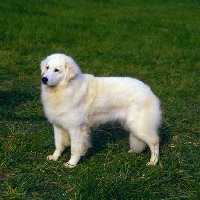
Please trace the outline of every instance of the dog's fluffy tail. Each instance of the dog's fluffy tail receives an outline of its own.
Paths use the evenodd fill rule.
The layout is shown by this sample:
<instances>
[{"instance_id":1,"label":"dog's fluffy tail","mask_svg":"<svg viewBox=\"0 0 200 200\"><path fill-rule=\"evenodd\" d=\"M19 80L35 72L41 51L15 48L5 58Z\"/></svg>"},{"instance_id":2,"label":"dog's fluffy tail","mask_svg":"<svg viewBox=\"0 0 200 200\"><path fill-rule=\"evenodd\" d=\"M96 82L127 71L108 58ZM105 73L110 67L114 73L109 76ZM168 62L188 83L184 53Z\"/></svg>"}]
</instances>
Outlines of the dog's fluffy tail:
<instances>
[{"instance_id":1,"label":"dog's fluffy tail","mask_svg":"<svg viewBox=\"0 0 200 200\"><path fill-rule=\"evenodd\" d=\"M146 145L147 144L132 134L131 133L129 137L130 143L130 151L128 152L132 153L130 152L140 153L145 149Z\"/></svg>"}]
</instances>

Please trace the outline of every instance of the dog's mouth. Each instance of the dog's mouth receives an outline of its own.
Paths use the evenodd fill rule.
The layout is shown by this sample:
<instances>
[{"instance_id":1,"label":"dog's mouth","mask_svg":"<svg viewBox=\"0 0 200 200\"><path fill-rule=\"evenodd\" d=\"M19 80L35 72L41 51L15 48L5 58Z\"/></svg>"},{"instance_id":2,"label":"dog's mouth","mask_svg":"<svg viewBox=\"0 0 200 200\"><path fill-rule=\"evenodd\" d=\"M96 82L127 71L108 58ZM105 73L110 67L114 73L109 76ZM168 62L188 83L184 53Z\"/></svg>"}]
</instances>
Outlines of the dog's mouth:
<instances>
[{"instance_id":1,"label":"dog's mouth","mask_svg":"<svg viewBox=\"0 0 200 200\"><path fill-rule=\"evenodd\" d=\"M43 85L47 85L47 83L42 82Z\"/></svg>"},{"instance_id":2,"label":"dog's mouth","mask_svg":"<svg viewBox=\"0 0 200 200\"><path fill-rule=\"evenodd\" d=\"M43 83L42 81L42 85L48 86L52 86L46 83Z\"/></svg>"}]
</instances>

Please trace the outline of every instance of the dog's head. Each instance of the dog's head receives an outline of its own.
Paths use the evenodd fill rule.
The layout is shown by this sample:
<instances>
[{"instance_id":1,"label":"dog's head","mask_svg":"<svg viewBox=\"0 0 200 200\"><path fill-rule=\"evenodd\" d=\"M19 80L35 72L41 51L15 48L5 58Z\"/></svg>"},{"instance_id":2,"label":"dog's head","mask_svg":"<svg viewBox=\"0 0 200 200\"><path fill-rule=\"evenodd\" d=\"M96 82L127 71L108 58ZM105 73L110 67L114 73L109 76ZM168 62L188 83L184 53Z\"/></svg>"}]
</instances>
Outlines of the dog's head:
<instances>
[{"instance_id":1,"label":"dog's head","mask_svg":"<svg viewBox=\"0 0 200 200\"><path fill-rule=\"evenodd\" d=\"M62 82L69 82L69 81L74 79L78 74L81 74L80 68L78 66L71 57L67 56L63 54L53 54L49 56L42 61L41 62L41 74L42 78L41 79L43 84L50 86L56 86L60 84Z\"/></svg>"}]
</instances>

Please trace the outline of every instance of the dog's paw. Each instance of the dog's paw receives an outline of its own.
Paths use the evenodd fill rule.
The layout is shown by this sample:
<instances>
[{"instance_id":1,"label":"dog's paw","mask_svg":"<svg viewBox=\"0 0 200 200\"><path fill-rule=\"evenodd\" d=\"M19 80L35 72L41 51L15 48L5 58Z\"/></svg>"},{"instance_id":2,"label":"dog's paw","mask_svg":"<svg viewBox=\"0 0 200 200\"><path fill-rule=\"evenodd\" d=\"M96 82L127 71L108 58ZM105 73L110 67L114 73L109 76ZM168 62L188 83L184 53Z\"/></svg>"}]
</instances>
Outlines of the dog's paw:
<instances>
[{"instance_id":1,"label":"dog's paw","mask_svg":"<svg viewBox=\"0 0 200 200\"><path fill-rule=\"evenodd\" d=\"M74 165L73 165L68 162L64 164L64 167L69 168L74 168L76 166Z\"/></svg>"},{"instance_id":2,"label":"dog's paw","mask_svg":"<svg viewBox=\"0 0 200 200\"><path fill-rule=\"evenodd\" d=\"M48 161L49 160L52 160L57 161L58 159L59 158L52 155L51 155L47 156Z\"/></svg>"},{"instance_id":3,"label":"dog's paw","mask_svg":"<svg viewBox=\"0 0 200 200\"><path fill-rule=\"evenodd\" d=\"M155 166L157 164L153 161L148 162L146 165L149 166Z\"/></svg>"},{"instance_id":4,"label":"dog's paw","mask_svg":"<svg viewBox=\"0 0 200 200\"><path fill-rule=\"evenodd\" d=\"M128 153L134 153L134 151L133 150L129 150Z\"/></svg>"}]
</instances>

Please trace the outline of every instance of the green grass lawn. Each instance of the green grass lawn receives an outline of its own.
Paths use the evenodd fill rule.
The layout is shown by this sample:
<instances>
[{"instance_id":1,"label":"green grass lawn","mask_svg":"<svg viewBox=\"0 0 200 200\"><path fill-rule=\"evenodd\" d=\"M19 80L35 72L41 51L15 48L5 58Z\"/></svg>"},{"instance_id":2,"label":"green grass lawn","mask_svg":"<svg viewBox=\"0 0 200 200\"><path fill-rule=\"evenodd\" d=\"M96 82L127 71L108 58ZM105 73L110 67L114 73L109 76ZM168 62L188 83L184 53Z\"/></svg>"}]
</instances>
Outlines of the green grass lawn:
<instances>
[{"instance_id":1,"label":"green grass lawn","mask_svg":"<svg viewBox=\"0 0 200 200\"><path fill-rule=\"evenodd\" d=\"M28 0L0 0L0 7L0 199L80 199L84 200L133 199L178 199L200 199L200 76L200 1L194 0L103 0L59 0ZM84 73L89 73L99 76L128 76L137 78L149 85L162 102L163 118L162 125L159 131L161 140L160 161L156 167L145 166L150 157L150 152L147 148L142 154L128 154L129 147L128 134L117 123L111 123L93 129L93 146L75 169L67 169L62 166L69 158L71 149L67 148L64 154L57 162L47 161L45 157L54 152L54 139L52 127L45 118L40 100L40 61L48 55L56 52L65 53L74 58Z\"/></svg>"}]
</instances>

